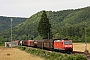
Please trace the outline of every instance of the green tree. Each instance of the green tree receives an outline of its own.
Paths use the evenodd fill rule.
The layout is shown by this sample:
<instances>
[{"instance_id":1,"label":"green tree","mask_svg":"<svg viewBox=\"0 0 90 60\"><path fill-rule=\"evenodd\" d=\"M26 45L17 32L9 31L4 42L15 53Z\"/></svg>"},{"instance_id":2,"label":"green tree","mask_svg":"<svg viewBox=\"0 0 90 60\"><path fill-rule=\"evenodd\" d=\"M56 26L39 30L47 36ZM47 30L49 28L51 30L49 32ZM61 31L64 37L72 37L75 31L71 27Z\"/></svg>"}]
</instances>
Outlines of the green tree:
<instances>
[{"instance_id":1,"label":"green tree","mask_svg":"<svg viewBox=\"0 0 90 60\"><path fill-rule=\"evenodd\" d=\"M47 17L46 11L43 11L42 16L41 14L41 18L38 25L38 31L40 35L43 39L50 39L51 38L50 35L51 37L51 32L50 27L51 29L51 24L49 23L49 19Z\"/></svg>"}]
</instances>

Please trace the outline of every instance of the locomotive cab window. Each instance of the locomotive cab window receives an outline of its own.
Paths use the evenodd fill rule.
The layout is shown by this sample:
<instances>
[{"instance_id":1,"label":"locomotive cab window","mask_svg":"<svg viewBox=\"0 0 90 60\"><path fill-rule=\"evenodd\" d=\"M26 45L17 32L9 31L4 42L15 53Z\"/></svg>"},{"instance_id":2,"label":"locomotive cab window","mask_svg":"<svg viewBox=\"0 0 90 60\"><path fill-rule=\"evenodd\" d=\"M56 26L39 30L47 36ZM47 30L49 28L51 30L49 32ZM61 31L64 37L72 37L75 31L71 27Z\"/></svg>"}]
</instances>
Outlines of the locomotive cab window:
<instances>
[{"instance_id":1,"label":"locomotive cab window","mask_svg":"<svg viewBox=\"0 0 90 60\"><path fill-rule=\"evenodd\" d=\"M70 41L65 41L64 44L72 44L72 42Z\"/></svg>"}]
</instances>

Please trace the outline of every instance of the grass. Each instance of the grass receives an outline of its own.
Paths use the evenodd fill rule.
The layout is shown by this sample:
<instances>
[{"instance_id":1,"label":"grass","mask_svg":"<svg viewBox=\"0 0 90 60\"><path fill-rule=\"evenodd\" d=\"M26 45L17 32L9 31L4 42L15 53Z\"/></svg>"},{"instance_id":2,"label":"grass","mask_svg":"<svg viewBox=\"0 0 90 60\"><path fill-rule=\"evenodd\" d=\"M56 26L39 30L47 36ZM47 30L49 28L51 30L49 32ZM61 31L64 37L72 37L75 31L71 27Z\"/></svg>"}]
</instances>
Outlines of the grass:
<instances>
[{"instance_id":1,"label":"grass","mask_svg":"<svg viewBox=\"0 0 90 60\"><path fill-rule=\"evenodd\" d=\"M35 56L31 54L27 53L24 51L22 51L16 48L5 48L4 46L0 46L0 59L3 60L45 60L43 58Z\"/></svg>"},{"instance_id":2,"label":"grass","mask_svg":"<svg viewBox=\"0 0 90 60\"><path fill-rule=\"evenodd\" d=\"M74 51L80 51L84 52L85 50L84 43L73 43L73 47ZM90 43L87 43L87 50L90 51Z\"/></svg>"}]
</instances>

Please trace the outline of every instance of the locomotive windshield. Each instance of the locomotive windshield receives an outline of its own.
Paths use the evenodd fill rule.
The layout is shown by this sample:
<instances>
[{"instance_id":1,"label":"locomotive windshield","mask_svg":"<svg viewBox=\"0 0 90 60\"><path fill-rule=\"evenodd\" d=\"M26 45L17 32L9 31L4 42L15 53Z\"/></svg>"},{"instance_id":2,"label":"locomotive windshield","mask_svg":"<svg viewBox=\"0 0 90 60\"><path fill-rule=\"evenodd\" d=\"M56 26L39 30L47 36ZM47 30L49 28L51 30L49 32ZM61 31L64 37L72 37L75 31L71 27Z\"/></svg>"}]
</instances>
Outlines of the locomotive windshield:
<instances>
[{"instance_id":1,"label":"locomotive windshield","mask_svg":"<svg viewBox=\"0 0 90 60\"><path fill-rule=\"evenodd\" d=\"M72 44L72 42L70 41L65 41L64 44Z\"/></svg>"}]
</instances>

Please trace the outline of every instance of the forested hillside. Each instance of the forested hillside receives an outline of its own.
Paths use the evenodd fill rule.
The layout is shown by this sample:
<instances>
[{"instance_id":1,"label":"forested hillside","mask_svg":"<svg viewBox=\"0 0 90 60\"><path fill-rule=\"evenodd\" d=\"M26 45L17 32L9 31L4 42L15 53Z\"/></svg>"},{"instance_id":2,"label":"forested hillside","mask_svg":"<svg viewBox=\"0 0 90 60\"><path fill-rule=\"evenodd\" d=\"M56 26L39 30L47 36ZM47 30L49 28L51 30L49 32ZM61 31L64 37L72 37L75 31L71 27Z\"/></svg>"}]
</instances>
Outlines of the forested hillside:
<instances>
[{"instance_id":1,"label":"forested hillside","mask_svg":"<svg viewBox=\"0 0 90 60\"><path fill-rule=\"evenodd\" d=\"M51 27L52 25L51 31L52 29L53 39L56 38L64 39L62 38L68 38L73 40L73 42L83 42L85 41L85 36L86 38L86 40L89 41L90 41L90 26L89 28L90 24L89 25L90 21L90 7L85 7L87 8L76 9L72 10L74 9L69 10L55 11L47 11L47 15L50 21ZM39 12L36 12L38 13L34 14L28 19L24 22L13 28L13 39L27 40L28 39L40 39L40 37L37 30L38 25L38 21L39 22L41 17L42 11ZM3 41L3 38L5 42L5 40L8 41L10 40L10 30L7 31L1 34L1 36L0 36Z\"/></svg>"},{"instance_id":2,"label":"forested hillside","mask_svg":"<svg viewBox=\"0 0 90 60\"><path fill-rule=\"evenodd\" d=\"M10 19L12 18L13 20L12 25L13 23L13 27L14 27L19 24L27 20L27 18L16 17L10 17L0 16L0 33L5 31L6 30L10 28L10 22L11 24Z\"/></svg>"}]
</instances>

